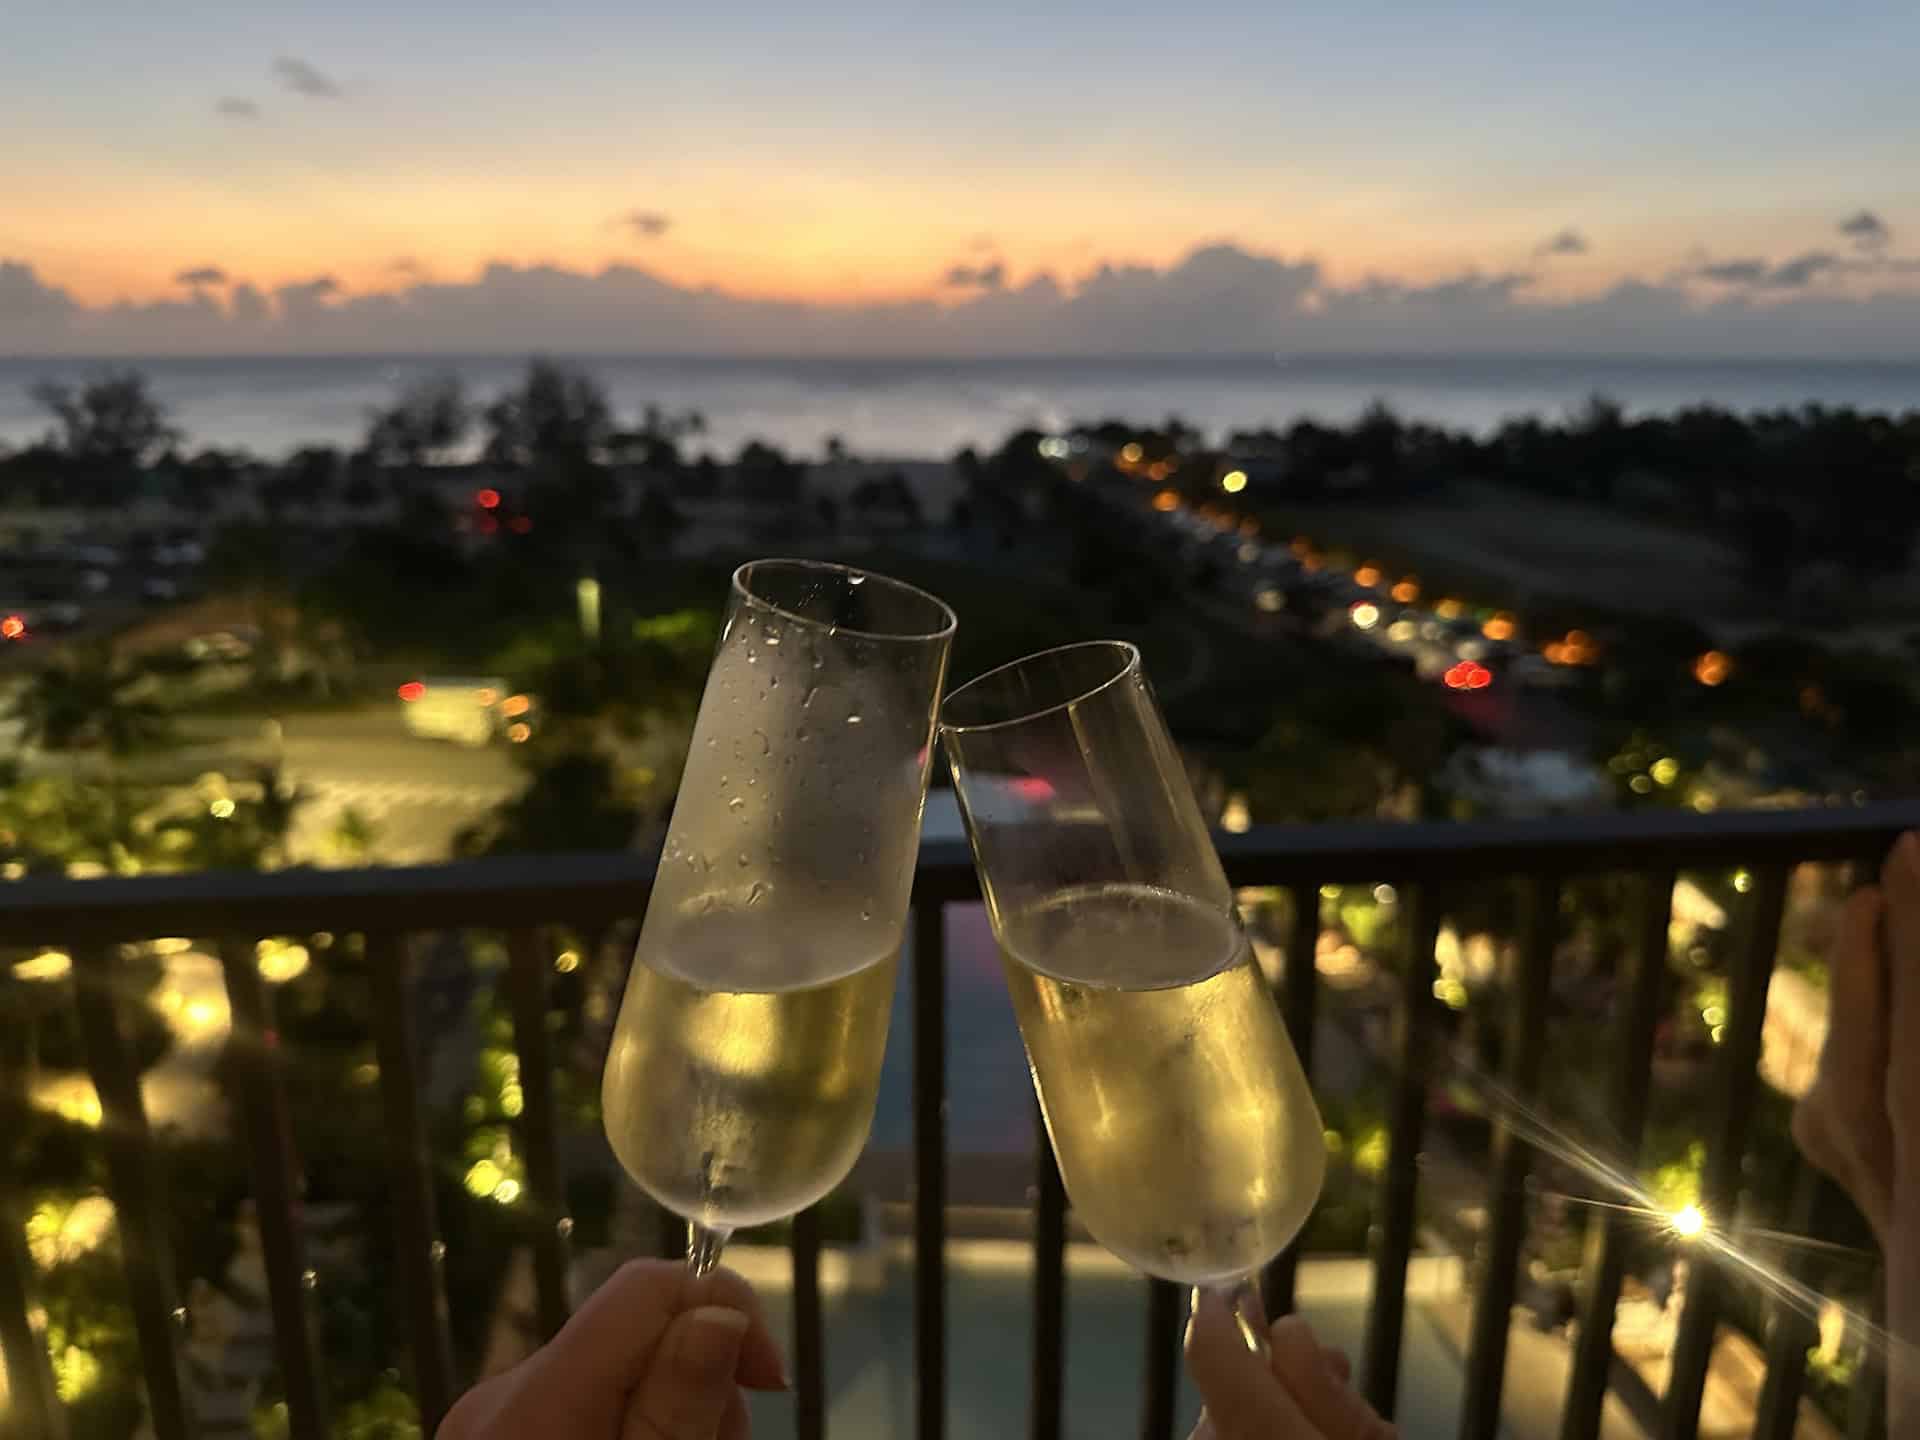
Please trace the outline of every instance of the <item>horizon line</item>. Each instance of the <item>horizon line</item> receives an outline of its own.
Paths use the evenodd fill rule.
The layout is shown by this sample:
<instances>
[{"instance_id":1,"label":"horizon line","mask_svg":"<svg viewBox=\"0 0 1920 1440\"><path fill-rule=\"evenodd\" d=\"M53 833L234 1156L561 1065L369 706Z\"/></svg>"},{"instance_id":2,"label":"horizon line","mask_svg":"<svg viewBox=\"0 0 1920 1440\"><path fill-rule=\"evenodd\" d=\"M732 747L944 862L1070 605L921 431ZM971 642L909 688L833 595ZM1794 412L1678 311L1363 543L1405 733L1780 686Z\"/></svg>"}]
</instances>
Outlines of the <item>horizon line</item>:
<instances>
[{"instance_id":1,"label":"horizon line","mask_svg":"<svg viewBox=\"0 0 1920 1440\"><path fill-rule=\"evenodd\" d=\"M692 364L740 363L780 365L881 365L918 364L952 366L1059 365L1268 365L1280 369L1298 365L1332 363L1418 364L1530 363L1665 367L1724 366L1759 368L1845 367L1902 370L1920 368L1920 350L1908 356L1779 354L1755 355L1500 349L1451 351L1359 350L1136 352L1042 352L972 353L916 351L856 353L789 351L667 351L510 347L449 350L246 350L191 352L0 352L0 364L135 366L149 364L285 361L440 362L550 359L575 362L616 361Z\"/></svg>"}]
</instances>

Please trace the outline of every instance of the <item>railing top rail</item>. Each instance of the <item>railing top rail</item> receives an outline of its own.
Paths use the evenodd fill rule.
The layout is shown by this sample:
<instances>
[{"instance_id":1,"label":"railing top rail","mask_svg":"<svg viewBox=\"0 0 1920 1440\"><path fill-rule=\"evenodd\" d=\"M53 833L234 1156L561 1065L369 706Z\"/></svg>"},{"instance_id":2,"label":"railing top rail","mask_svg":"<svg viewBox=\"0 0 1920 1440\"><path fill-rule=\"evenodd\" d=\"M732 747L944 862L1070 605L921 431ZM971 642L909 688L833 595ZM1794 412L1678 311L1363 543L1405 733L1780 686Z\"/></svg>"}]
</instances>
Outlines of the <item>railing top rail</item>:
<instances>
[{"instance_id":1,"label":"railing top rail","mask_svg":"<svg viewBox=\"0 0 1920 1440\"><path fill-rule=\"evenodd\" d=\"M1216 836L1229 877L1240 884L1465 878L1470 876L1568 874L1727 867L1815 861L1876 860L1901 831L1920 828L1920 800L1875 805L1715 812L1662 811L1485 822L1374 822L1260 827L1244 834Z\"/></svg>"},{"instance_id":2,"label":"railing top rail","mask_svg":"<svg viewBox=\"0 0 1920 1440\"><path fill-rule=\"evenodd\" d=\"M0 885L0 945L129 941L160 936L501 927L555 920L591 924L643 911L656 862L649 853L617 852L494 858L424 866L268 872L218 872L79 880L37 877ZM1230 878L1240 884L1445 880L1479 877L1873 859L1899 831L1920 827L1920 801L1860 807L1715 813L1663 812L1494 822L1358 823L1270 826L1216 838ZM967 899L979 893L965 841L941 840L923 844L916 879L917 895L928 902Z\"/></svg>"}]
</instances>

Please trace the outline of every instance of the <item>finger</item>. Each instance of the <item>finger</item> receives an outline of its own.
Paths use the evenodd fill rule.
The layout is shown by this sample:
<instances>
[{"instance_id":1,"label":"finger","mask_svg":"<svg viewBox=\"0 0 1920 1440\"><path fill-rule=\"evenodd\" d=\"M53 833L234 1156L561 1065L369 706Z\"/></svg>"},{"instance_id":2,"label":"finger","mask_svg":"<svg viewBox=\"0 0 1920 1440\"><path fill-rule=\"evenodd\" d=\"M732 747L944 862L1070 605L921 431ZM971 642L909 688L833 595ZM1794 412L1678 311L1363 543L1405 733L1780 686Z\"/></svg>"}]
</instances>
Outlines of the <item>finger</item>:
<instances>
[{"instance_id":1,"label":"finger","mask_svg":"<svg viewBox=\"0 0 1920 1440\"><path fill-rule=\"evenodd\" d=\"M1328 1366L1343 1384L1350 1384L1352 1373L1351 1361L1345 1351L1337 1347L1322 1346L1322 1356Z\"/></svg>"},{"instance_id":2,"label":"finger","mask_svg":"<svg viewBox=\"0 0 1920 1440\"><path fill-rule=\"evenodd\" d=\"M720 1306L700 1306L676 1317L663 1335L653 1363L631 1400L622 1440L718 1440L723 1422L740 1394L734 1378L750 1319L741 1311Z\"/></svg>"},{"instance_id":3,"label":"finger","mask_svg":"<svg viewBox=\"0 0 1920 1440\"><path fill-rule=\"evenodd\" d=\"M732 1392L729 1405L717 1432L717 1440L751 1440L751 1421L744 1393L736 1387Z\"/></svg>"},{"instance_id":4,"label":"finger","mask_svg":"<svg viewBox=\"0 0 1920 1440\"><path fill-rule=\"evenodd\" d=\"M1197 1421L1195 1429L1190 1433L1189 1440L1218 1440L1217 1433L1214 1429L1210 1419L1203 1408Z\"/></svg>"},{"instance_id":5,"label":"finger","mask_svg":"<svg viewBox=\"0 0 1920 1440\"><path fill-rule=\"evenodd\" d=\"M1908 831L1895 845L1881 873L1886 906L1885 934L1888 947L1890 1033L1910 1038L1920 1030L1920 967L1920 836ZM1920 1146L1920 1047L1906 1042L1891 1055L1886 1101L1895 1141L1905 1160Z\"/></svg>"},{"instance_id":6,"label":"finger","mask_svg":"<svg viewBox=\"0 0 1920 1440\"><path fill-rule=\"evenodd\" d=\"M1289 1315L1274 1322L1269 1331L1272 1372L1279 1378L1309 1423L1327 1440L1381 1440L1393 1434L1392 1428L1335 1372L1309 1326L1298 1315Z\"/></svg>"},{"instance_id":7,"label":"finger","mask_svg":"<svg viewBox=\"0 0 1920 1440\"><path fill-rule=\"evenodd\" d=\"M782 1347L768 1323L760 1298L746 1279L733 1270L719 1266L691 1284L686 1303L720 1305L746 1313L750 1322L743 1341L739 1368L735 1378L740 1385L757 1390L786 1390L791 1388Z\"/></svg>"},{"instance_id":8,"label":"finger","mask_svg":"<svg viewBox=\"0 0 1920 1440\"><path fill-rule=\"evenodd\" d=\"M1186 1337L1187 1369L1204 1398L1208 1420L1218 1440L1266 1440L1278 1436L1294 1440L1321 1440L1319 1431L1310 1424L1261 1356L1248 1349L1238 1324L1222 1298L1211 1292L1198 1293Z\"/></svg>"},{"instance_id":9,"label":"finger","mask_svg":"<svg viewBox=\"0 0 1920 1440\"><path fill-rule=\"evenodd\" d=\"M1855 892L1844 905L1829 956L1830 989L1829 1024L1814 1085L1796 1106L1792 1119L1793 1137L1809 1160L1846 1189L1879 1233L1884 1233L1889 1208L1892 1159L1892 1137L1887 1116L1890 1049L1886 949L1883 939L1885 905L1880 892L1870 885Z\"/></svg>"},{"instance_id":10,"label":"finger","mask_svg":"<svg viewBox=\"0 0 1920 1440\"><path fill-rule=\"evenodd\" d=\"M785 1389L784 1364L780 1347L768 1326L757 1295L743 1277L722 1267L695 1278L681 1262L646 1260L628 1262L586 1302L550 1344L556 1372L570 1385L591 1385L629 1393L649 1370L656 1348L676 1315L703 1305L721 1306L741 1312L750 1322L740 1350L739 1383L758 1389Z\"/></svg>"}]
</instances>

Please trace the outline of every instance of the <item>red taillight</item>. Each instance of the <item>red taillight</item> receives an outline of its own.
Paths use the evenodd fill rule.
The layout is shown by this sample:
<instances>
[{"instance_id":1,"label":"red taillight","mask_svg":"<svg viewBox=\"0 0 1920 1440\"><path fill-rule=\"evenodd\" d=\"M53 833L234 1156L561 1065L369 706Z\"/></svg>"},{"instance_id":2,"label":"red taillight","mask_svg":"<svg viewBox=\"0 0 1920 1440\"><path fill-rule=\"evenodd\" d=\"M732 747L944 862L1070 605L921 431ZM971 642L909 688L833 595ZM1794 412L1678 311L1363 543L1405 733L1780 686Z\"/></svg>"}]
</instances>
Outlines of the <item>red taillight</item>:
<instances>
[{"instance_id":1,"label":"red taillight","mask_svg":"<svg viewBox=\"0 0 1920 1440\"><path fill-rule=\"evenodd\" d=\"M411 703L423 699L427 689L421 681L410 681L401 685L398 689L398 696L405 702Z\"/></svg>"},{"instance_id":2,"label":"red taillight","mask_svg":"<svg viewBox=\"0 0 1920 1440\"><path fill-rule=\"evenodd\" d=\"M514 517L509 523L509 527L514 534L523 535L530 533L533 527L532 522L529 517L523 515Z\"/></svg>"},{"instance_id":3,"label":"red taillight","mask_svg":"<svg viewBox=\"0 0 1920 1440\"><path fill-rule=\"evenodd\" d=\"M498 508L502 502L502 497L496 489L490 488L482 488L475 493L475 502L481 508L487 510L493 510Z\"/></svg>"},{"instance_id":4,"label":"red taillight","mask_svg":"<svg viewBox=\"0 0 1920 1440\"><path fill-rule=\"evenodd\" d=\"M1486 667L1474 661L1461 661L1448 669L1443 676L1444 682L1448 687L1458 690L1482 690L1490 685L1493 677L1491 671Z\"/></svg>"},{"instance_id":5,"label":"red taillight","mask_svg":"<svg viewBox=\"0 0 1920 1440\"><path fill-rule=\"evenodd\" d=\"M26 635L27 628L23 617L17 614L10 614L0 620L0 637L9 640L20 640Z\"/></svg>"}]
</instances>

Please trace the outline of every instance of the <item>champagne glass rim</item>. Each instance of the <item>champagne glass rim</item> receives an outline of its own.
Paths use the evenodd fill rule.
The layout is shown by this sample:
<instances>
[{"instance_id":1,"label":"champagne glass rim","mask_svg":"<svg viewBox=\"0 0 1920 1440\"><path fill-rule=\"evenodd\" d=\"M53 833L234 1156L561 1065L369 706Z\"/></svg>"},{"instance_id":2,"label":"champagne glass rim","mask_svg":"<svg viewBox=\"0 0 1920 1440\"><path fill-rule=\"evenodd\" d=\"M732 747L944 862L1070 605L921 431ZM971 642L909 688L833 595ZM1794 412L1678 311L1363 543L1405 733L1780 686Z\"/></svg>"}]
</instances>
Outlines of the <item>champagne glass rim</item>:
<instances>
[{"instance_id":1,"label":"champagne glass rim","mask_svg":"<svg viewBox=\"0 0 1920 1440\"><path fill-rule=\"evenodd\" d=\"M781 616L787 622L805 629L879 642L930 643L952 638L959 620L949 605L931 592L878 571L837 562L791 557L765 557L741 563L732 573L731 584L734 593L748 603ZM942 622L933 628L871 631L830 623L799 613L753 589L749 572L765 566L843 576L852 584L876 582L888 590L906 595L928 604Z\"/></svg>"},{"instance_id":2,"label":"champagne glass rim","mask_svg":"<svg viewBox=\"0 0 1920 1440\"><path fill-rule=\"evenodd\" d=\"M1114 686L1132 674L1140 674L1141 658L1137 646L1123 640L1094 640L1066 644L1033 653L993 668L946 693L937 727L942 734L972 734L1017 726L1079 705ZM946 718L954 702L985 685L1019 670L1075 653L1089 654L1106 651L1115 661L1111 673L1058 698L1035 704L1016 713L986 720L953 722Z\"/></svg>"}]
</instances>

